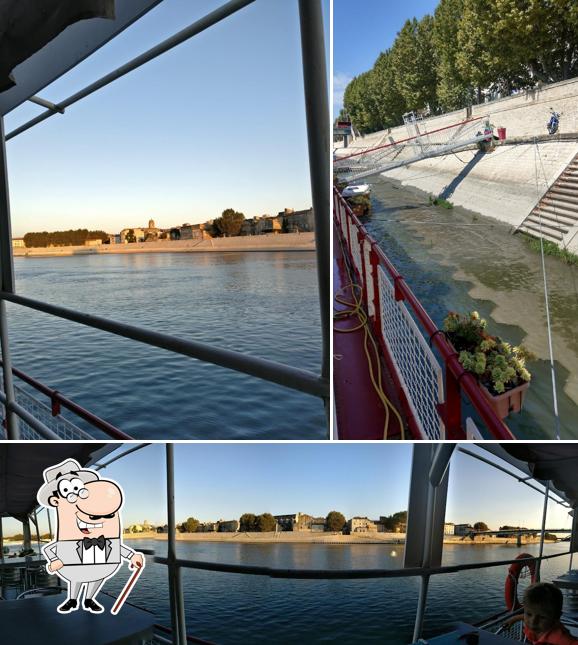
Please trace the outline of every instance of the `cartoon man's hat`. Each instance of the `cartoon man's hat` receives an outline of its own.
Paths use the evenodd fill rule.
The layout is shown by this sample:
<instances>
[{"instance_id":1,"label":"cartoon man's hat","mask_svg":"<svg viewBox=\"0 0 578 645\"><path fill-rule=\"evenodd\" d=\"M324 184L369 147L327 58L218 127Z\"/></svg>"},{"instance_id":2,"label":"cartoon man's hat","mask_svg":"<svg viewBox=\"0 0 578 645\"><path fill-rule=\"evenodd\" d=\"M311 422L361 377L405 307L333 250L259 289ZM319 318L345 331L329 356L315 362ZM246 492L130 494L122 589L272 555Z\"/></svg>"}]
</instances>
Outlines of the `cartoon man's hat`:
<instances>
[{"instance_id":1,"label":"cartoon man's hat","mask_svg":"<svg viewBox=\"0 0 578 645\"><path fill-rule=\"evenodd\" d=\"M78 462L73 459L68 459L57 465L46 469L43 474L45 482L39 490L37 494L37 499L40 504L49 508L49 498L53 496L58 487L59 482L63 479L70 479L75 476L85 483L96 481L100 478L97 473L91 470L83 470Z\"/></svg>"}]
</instances>

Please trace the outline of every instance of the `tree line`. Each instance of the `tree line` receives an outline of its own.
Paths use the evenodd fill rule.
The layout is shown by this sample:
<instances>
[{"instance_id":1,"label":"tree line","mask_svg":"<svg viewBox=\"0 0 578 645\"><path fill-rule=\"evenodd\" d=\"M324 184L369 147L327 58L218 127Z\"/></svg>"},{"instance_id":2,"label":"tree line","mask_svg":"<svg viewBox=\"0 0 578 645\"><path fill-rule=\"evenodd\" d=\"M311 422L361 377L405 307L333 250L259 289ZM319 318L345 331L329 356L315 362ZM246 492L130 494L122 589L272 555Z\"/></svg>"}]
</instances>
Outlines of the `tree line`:
<instances>
[{"instance_id":1,"label":"tree line","mask_svg":"<svg viewBox=\"0 0 578 645\"><path fill-rule=\"evenodd\" d=\"M74 230L47 232L36 232L26 233L23 238L26 248L38 247L59 246L67 246L71 245L78 246L83 246L87 240L101 239L103 242L108 240L108 234L102 230L90 231L87 229L79 229Z\"/></svg>"},{"instance_id":2,"label":"tree line","mask_svg":"<svg viewBox=\"0 0 578 645\"><path fill-rule=\"evenodd\" d=\"M403 114L409 111L424 111L435 114L458 109L484 101L484 93L509 95L514 91L571 78L578 75L578 4L573 0L440 0L433 15L407 20L391 47L379 55L372 69L357 76L348 85L344 94L344 108L339 118L349 115L357 129L364 134L400 125Z\"/></svg>"}]
</instances>

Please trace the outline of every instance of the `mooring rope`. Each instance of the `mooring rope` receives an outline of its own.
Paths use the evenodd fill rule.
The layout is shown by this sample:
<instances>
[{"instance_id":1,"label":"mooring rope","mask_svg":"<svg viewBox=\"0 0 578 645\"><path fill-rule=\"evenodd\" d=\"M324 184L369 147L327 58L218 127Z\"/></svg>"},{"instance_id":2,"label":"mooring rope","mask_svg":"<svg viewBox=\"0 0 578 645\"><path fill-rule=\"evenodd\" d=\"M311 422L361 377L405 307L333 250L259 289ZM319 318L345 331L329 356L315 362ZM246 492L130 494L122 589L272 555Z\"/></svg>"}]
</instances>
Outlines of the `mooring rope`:
<instances>
[{"instance_id":1,"label":"mooring rope","mask_svg":"<svg viewBox=\"0 0 578 645\"><path fill-rule=\"evenodd\" d=\"M560 441L560 421L558 407L556 384L556 376L553 347L549 303L549 298L547 278L544 249L544 242L542 230L542 222L541 209L538 209L538 213L540 234L540 243L542 270L543 277L547 327L551 374L556 439ZM536 138L534 139L535 149L535 164L536 194L539 201L540 195L538 176L538 169L537 160L539 159L546 186L548 188L546 175Z\"/></svg>"}]
</instances>

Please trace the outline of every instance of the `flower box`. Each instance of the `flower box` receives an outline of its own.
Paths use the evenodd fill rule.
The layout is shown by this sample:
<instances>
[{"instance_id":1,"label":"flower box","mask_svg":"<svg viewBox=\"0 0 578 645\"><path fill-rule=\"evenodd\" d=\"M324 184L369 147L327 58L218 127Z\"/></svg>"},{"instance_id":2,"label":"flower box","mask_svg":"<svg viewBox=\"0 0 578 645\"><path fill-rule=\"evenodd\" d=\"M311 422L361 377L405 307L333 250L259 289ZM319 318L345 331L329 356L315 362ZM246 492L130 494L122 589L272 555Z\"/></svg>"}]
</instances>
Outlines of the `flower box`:
<instances>
[{"instance_id":1,"label":"flower box","mask_svg":"<svg viewBox=\"0 0 578 645\"><path fill-rule=\"evenodd\" d=\"M521 411L523 405L523 401L530 384L529 382L524 382L519 385L500 394L496 395L491 394L487 388L483 385L481 387L489 403L498 417L502 419L506 418L511 413L517 413Z\"/></svg>"}]
</instances>

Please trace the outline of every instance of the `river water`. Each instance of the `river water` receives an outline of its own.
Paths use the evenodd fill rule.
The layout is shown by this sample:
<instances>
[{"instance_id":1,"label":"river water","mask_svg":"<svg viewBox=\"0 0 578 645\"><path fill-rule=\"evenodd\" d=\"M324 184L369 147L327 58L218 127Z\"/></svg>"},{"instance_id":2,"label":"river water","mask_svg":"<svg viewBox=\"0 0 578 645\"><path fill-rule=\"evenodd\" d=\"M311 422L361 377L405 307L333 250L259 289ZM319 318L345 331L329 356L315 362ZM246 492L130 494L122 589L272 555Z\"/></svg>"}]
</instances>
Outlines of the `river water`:
<instances>
[{"instance_id":1,"label":"river water","mask_svg":"<svg viewBox=\"0 0 578 645\"><path fill-rule=\"evenodd\" d=\"M324 581L284 580L253 576L182 569L187 628L190 634L221 644L276 643L284 644L319 643L369 643L402 644L411 642L420 581L415 578L397 578L388 580ZM367 544L344 545L304 544L262 544L177 542L177 557L207 561L248 564L288 568L350 569L355 568L401 568L403 564L403 545ZM430 583L424 636L428 637L443 632L458 621L475 622L504 609L504 584L507 567L462 572L434 577ZM154 612L159 622L170 625L166 566L153 563L150 558L137 587L131 597L131 601ZM538 545L513 546L501 545L444 545L443 563L448 565L471 562L487 562L515 558L520 551L538 555ZM569 556L543 561L541 578L546 582L568 570ZM157 554L166 554L166 541L129 540L130 547L154 549ZM106 583L105 590L116 594L120 591L129 573L125 566L120 574ZM567 552L567 543L545 544L545 554Z\"/></svg>"},{"instance_id":2,"label":"river water","mask_svg":"<svg viewBox=\"0 0 578 645\"><path fill-rule=\"evenodd\" d=\"M266 252L258 253L161 253L75 256L56 258L15 258L16 290L22 295L184 338L261 357L320 373L321 338L315 254L311 252ZM164 439L325 439L325 419L322 400L260 380L8 303L10 339L14 366L64 394L134 437Z\"/></svg>"},{"instance_id":3,"label":"river water","mask_svg":"<svg viewBox=\"0 0 578 645\"><path fill-rule=\"evenodd\" d=\"M364 223L404 277L437 325L441 326L447 311L466 312L476 310L488 320L490 333L497 334L515 344L522 343L539 358L528 366L533 377L521 415L511 415L507 422L517 437L529 439L551 439L556 435L549 357L543 280L540 255L530 250L522 238L511 234L509 226L458 207L449 210L428 204L428 195L385 178L372 179L372 216ZM555 257L545 257L550 301L561 437L569 439L578 438L578 267L568 266Z\"/></svg>"}]
</instances>

